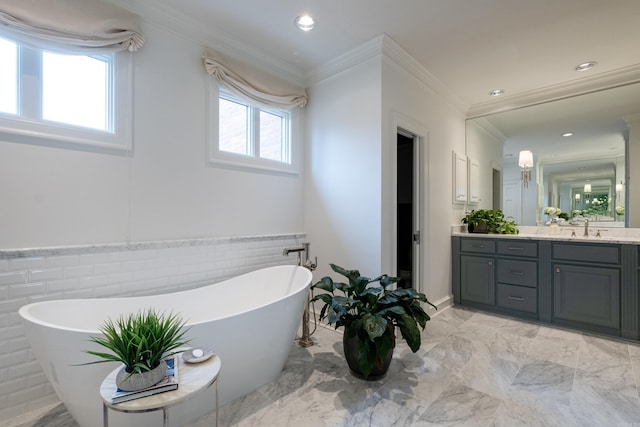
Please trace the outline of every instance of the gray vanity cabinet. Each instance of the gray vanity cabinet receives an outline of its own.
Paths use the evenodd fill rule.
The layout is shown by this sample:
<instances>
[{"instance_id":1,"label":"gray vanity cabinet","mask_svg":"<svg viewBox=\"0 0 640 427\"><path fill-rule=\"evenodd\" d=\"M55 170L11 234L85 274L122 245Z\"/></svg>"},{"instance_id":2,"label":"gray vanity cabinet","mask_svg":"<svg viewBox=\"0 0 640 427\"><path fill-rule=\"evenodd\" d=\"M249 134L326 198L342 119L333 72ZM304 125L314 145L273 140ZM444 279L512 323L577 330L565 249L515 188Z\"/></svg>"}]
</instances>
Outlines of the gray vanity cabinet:
<instances>
[{"instance_id":1,"label":"gray vanity cabinet","mask_svg":"<svg viewBox=\"0 0 640 427\"><path fill-rule=\"evenodd\" d=\"M494 266L494 259L491 257L484 257L464 255L460 257L461 267L461 299L464 301L492 305L495 303Z\"/></svg>"},{"instance_id":2,"label":"gray vanity cabinet","mask_svg":"<svg viewBox=\"0 0 640 427\"><path fill-rule=\"evenodd\" d=\"M516 260L498 259L497 290L497 305L506 308L533 313L537 313L537 263L534 261L524 261Z\"/></svg>"},{"instance_id":3,"label":"gray vanity cabinet","mask_svg":"<svg viewBox=\"0 0 640 427\"><path fill-rule=\"evenodd\" d=\"M461 239L459 242L459 257L457 261L460 265L459 273L460 277L459 286L456 298L459 301L470 305L491 306L495 305L495 275L494 256L496 245L495 240L479 238L473 239Z\"/></svg>"},{"instance_id":4,"label":"gray vanity cabinet","mask_svg":"<svg viewBox=\"0 0 640 427\"><path fill-rule=\"evenodd\" d=\"M556 324L560 321L578 322L598 327L610 328L616 331L620 329L620 270L615 268L581 266L569 264L554 263L553 288L553 320Z\"/></svg>"},{"instance_id":5,"label":"gray vanity cabinet","mask_svg":"<svg viewBox=\"0 0 640 427\"><path fill-rule=\"evenodd\" d=\"M564 242L554 242L552 246L553 278L553 307L552 322L557 323L566 323L573 326L579 326L619 334L621 318L620 313L621 277L621 245L590 244L579 244Z\"/></svg>"},{"instance_id":6,"label":"gray vanity cabinet","mask_svg":"<svg viewBox=\"0 0 640 427\"><path fill-rule=\"evenodd\" d=\"M454 284L454 296L456 302L510 313L514 311L526 314L528 318L537 313L537 242L531 242L511 240L507 241L497 241L492 239L474 238L463 238L458 242L460 249L456 260L459 264L459 276L454 275L454 281L458 280L457 292Z\"/></svg>"},{"instance_id":7,"label":"gray vanity cabinet","mask_svg":"<svg viewBox=\"0 0 640 427\"><path fill-rule=\"evenodd\" d=\"M538 252L538 242L511 240L505 240L497 242L496 260L497 266L496 289L497 296L496 305L500 308L536 315L538 310L537 303L538 264L537 260Z\"/></svg>"},{"instance_id":8,"label":"gray vanity cabinet","mask_svg":"<svg viewBox=\"0 0 640 427\"><path fill-rule=\"evenodd\" d=\"M636 244L625 244L545 239L520 239L516 237L454 236L452 240L452 284L455 303L521 317L619 336L636 340L640 340L640 246Z\"/></svg>"}]
</instances>

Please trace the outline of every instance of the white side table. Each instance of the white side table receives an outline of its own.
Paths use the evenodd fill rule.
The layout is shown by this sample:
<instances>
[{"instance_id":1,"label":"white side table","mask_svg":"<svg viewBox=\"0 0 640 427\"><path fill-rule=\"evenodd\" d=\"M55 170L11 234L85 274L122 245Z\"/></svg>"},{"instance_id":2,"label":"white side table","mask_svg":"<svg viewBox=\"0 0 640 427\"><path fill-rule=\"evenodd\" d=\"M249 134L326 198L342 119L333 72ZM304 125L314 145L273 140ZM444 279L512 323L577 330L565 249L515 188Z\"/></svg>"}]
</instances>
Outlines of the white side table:
<instances>
[{"instance_id":1,"label":"white side table","mask_svg":"<svg viewBox=\"0 0 640 427\"><path fill-rule=\"evenodd\" d=\"M168 408L184 401L198 393L211 387L215 382L216 427L218 426L218 419L219 415L217 379L221 369L221 359L215 354L206 361L196 364L185 363L179 354L178 357L179 385L178 389L116 404L111 404L111 397L117 388L115 384L116 373L122 368L117 368L108 375L100 386L100 392L103 402L103 426L108 427L108 409L125 413L140 413L163 410L163 427L169 427Z\"/></svg>"}]
</instances>

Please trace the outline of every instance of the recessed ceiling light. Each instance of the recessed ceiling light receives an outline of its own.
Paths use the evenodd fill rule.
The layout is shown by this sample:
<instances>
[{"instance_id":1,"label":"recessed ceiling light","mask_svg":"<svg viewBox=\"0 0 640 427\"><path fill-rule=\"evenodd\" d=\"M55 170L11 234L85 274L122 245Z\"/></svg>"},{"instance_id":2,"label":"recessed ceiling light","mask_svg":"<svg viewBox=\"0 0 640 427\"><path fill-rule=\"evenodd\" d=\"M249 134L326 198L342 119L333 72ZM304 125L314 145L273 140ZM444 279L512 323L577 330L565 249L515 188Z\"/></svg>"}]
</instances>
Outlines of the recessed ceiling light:
<instances>
[{"instance_id":1,"label":"recessed ceiling light","mask_svg":"<svg viewBox=\"0 0 640 427\"><path fill-rule=\"evenodd\" d=\"M574 135L574 133L572 132L566 132L561 135L564 137L569 137Z\"/></svg>"},{"instance_id":2,"label":"recessed ceiling light","mask_svg":"<svg viewBox=\"0 0 640 427\"><path fill-rule=\"evenodd\" d=\"M311 16L307 15L303 15L296 17L294 21L295 25L300 29L304 31L308 31L312 30L315 26L315 22Z\"/></svg>"},{"instance_id":3,"label":"recessed ceiling light","mask_svg":"<svg viewBox=\"0 0 640 427\"><path fill-rule=\"evenodd\" d=\"M490 96L499 96L503 94L504 94L504 90L500 89L496 89L489 92Z\"/></svg>"},{"instance_id":4,"label":"recessed ceiling light","mask_svg":"<svg viewBox=\"0 0 640 427\"><path fill-rule=\"evenodd\" d=\"M575 69L577 71L586 71L591 69L598 63L594 61L590 61L588 62L582 63L576 66Z\"/></svg>"}]
</instances>

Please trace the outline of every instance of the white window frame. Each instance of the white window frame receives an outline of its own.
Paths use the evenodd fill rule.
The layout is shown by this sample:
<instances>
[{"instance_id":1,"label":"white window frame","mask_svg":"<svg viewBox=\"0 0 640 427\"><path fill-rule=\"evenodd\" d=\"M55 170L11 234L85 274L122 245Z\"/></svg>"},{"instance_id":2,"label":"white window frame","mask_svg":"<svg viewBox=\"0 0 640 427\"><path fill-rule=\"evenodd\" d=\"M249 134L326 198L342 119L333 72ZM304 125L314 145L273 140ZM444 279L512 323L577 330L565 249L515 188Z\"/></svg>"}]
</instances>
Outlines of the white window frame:
<instances>
[{"instance_id":1,"label":"white window frame","mask_svg":"<svg viewBox=\"0 0 640 427\"><path fill-rule=\"evenodd\" d=\"M226 99L232 100L251 107L256 107L265 112L280 114L277 110L258 106L239 98L221 88L215 79L210 78L208 88L209 95L208 110L208 151L207 160L210 165L214 166L248 171L287 174L299 174L300 152L300 114L299 109L286 110L289 116L287 134L285 141L288 145L288 151L290 163L257 157L254 153L248 155L219 150L219 101L222 90Z\"/></svg>"},{"instance_id":2,"label":"white window frame","mask_svg":"<svg viewBox=\"0 0 640 427\"><path fill-rule=\"evenodd\" d=\"M40 79L43 49L27 47L11 38L2 36L18 45L18 103L22 104L25 96L30 98L28 103L33 104L35 99L41 101L30 107L31 111L23 111L20 107L17 115L0 113L0 139L5 141L68 148L83 148L102 149L129 152L133 146L132 91L133 68L132 54L128 52L111 53L113 59L110 61L110 85L112 89L109 98L112 122L110 131L97 130L74 125L43 120L41 116L41 105L42 89L38 83L34 84L33 79ZM37 76L24 74L25 61L36 61ZM30 94L34 89L38 91L38 95Z\"/></svg>"}]
</instances>

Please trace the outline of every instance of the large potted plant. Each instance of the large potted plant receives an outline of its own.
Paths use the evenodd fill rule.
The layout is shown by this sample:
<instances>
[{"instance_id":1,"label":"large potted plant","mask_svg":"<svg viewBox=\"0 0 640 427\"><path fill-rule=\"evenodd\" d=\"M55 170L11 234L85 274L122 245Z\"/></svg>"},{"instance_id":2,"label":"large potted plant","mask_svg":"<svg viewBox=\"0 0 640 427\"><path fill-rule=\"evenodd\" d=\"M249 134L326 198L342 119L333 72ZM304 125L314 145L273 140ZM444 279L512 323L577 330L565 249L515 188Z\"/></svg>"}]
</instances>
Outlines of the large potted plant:
<instances>
[{"instance_id":1,"label":"large potted plant","mask_svg":"<svg viewBox=\"0 0 640 427\"><path fill-rule=\"evenodd\" d=\"M155 385L163 379L167 371L165 358L175 354L177 349L191 341L184 338L188 330L184 328L185 323L178 314L158 314L153 308L148 310L123 316L114 321L109 319L101 326L100 330L105 337L91 337L91 341L105 348L111 352L85 351L89 354L96 356L101 359L87 364L110 362L121 362L123 366L116 376L116 384L122 391L136 391Z\"/></svg>"},{"instance_id":2,"label":"large potted plant","mask_svg":"<svg viewBox=\"0 0 640 427\"><path fill-rule=\"evenodd\" d=\"M517 225L513 219L506 219L503 212L500 210L491 210L480 209L470 211L462 219L462 223L467 224L468 231L472 233L484 233L507 234L518 234L519 232Z\"/></svg>"},{"instance_id":3,"label":"large potted plant","mask_svg":"<svg viewBox=\"0 0 640 427\"><path fill-rule=\"evenodd\" d=\"M395 327L399 328L401 335L414 353L421 347L421 333L430 317L422 308L421 303L426 303L434 307L427 299L425 295L410 288L395 288L391 286L401 280L397 277L391 277L385 274L373 279L361 276L359 270L347 270L334 264L330 264L332 270L348 279L347 283L333 281L331 277L324 277L311 287L326 292L315 296L311 301L322 301L324 304L320 312L320 320L327 318L329 325L335 325L335 329L344 326L343 347L347 362L351 371L365 379L375 379L385 374L391 361L395 344Z\"/></svg>"}]
</instances>

